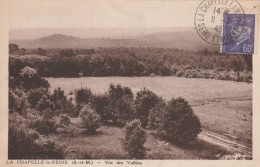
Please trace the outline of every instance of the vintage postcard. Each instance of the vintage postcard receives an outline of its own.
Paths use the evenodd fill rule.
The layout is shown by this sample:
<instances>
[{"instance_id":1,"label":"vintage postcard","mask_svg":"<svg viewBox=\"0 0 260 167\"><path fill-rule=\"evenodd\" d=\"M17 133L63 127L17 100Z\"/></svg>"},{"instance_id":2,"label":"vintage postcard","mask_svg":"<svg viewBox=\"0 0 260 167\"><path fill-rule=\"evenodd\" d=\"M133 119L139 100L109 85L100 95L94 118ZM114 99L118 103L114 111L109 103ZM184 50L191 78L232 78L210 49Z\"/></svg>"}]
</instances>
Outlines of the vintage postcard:
<instances>
[{"instance_id":1,"label":"vintage postcard","mask_svg":"<svg viewBox=\"0 0 260 167\"><path fill-rule=\"evenodd\" d=\"M0 0L0 34L2 38L0 51L1 111L0 167L73 166L77 167L96 166L230 166L260 166L259 106L260 102L259 71L259 11L260 3L256 0L134 0L76 0Z\"/></svg>"}]
</instances>

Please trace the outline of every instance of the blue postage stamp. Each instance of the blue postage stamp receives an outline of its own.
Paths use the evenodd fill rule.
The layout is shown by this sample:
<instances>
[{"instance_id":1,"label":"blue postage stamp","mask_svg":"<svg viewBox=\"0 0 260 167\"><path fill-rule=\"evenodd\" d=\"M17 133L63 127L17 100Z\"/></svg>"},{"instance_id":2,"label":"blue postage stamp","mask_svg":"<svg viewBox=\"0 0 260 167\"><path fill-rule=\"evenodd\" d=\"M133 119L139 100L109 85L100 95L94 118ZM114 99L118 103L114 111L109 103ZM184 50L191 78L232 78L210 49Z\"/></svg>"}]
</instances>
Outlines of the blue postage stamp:
<instances>
[{"instance_id":1,"label":"blue postage stamp","mask_svg":"<svg viewBox=\"0 0 260 167\"><path fill-rule=\"evenodd\" d=\"M251 14L224 14L223 25L223 38L222 49L222 53L228 53L247 54L253 54L254 52L254 41L255 21L255 15Z\"/></svg>"}]
</instances>

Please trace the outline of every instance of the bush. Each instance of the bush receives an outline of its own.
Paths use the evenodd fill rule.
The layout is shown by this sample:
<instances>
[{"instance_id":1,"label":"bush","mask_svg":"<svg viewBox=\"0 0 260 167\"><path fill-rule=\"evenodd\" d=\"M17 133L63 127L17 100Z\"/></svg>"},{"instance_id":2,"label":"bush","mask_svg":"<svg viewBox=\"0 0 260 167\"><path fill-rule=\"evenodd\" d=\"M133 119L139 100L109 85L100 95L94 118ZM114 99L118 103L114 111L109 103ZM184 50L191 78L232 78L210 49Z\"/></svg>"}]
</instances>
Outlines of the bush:
<instances>
[{"instance_id":1,"label":"bush","mask_svg":"<svg viewBox=\"0 0 260 167\"><path fill-rule=\"evenodd\" d=\"M115 105L113 109L114 117L114 121L119 125L125 125L126 122L132 119L133 119L134 111L134 107L133 98L132 98L128 96L123 96L122 98L117 100Z\"/></svg>"},{"instance_id":2,"label":"bush","mask_svg":"<svg viewBox=\"0 0 260 167\"><path fill-rule=\"evenodd\" d=\"M40 113L43 117L43 118L48 119L52 119L55 114L51 109L48 108L46 109Z\"/></svg>"},{"instance_id":3,"label":"bush","mask_svg":"<svg viewBox=\"0 0 260 167\"><path fill-rule=\"evenodd\" d=\"M147 126L148 120L149 112L152 108L156 106L156 104L160 102L162 99L159 98L156 94L149 90L145 88L144 89L138 92L137 93L135 101L136 110L135 117L141 120L142 126L143 128Z\"/></svg>"},{"instance_id":4,"label":"bush","mask_svg":"<svg viewBox=\"0 0 260 167\"><path fill-rule=\"evenodd\" d=\"M103 122L107 122L105 121L112 120L113 118L111 111L110 113L109 105L110 101L108 96L106 94L104 95L94 95L93 98L92 106L95 110L97 113L98 114L100 115L102 123Z\"/></svg>"},{"instance_id":5,"label":"bush","mask_svg":"<svg viewBox=\"0 0 260 167\"><path fill-rule=\"evenodd\" d=\"M40 88L38 89L34 89L30 91L29 90L28 97L28 101L31 107L31 108L35 108L35 107L37 104L41 99L43 95L47 95L48 91L47 89Z\"/></svg>"},{"instance_id":6,"label":"bush","mask_svg":"<svg viewBox=\"0 0 260 167\"><path fill-rule=\"evenodd\" d=\"M150 109L149 113L148 120L147 128L150 129L154 130L155 129L158 127L159 127L159 125L162 114L164 111L166 107L166 105L164 101L162 99L161 101L157 103L154 107Z\"/></svg>"},{"instance_id":7,"label":"bush","mask_svg":"<svg viewBox=\"0 0 260 167\"><path fill-rule=\"evenodd\" d=\"M159 133L165 137L170 140L175 141L182 143L188 143L194 141L198 135L201 131L201 125L198 117L194 114L192 109L186 100L182 98L178 98L176 99L172 99L172 100L168 102L166 109L162 114L163 114L160 121L158 129Z\"/></svg>"},{"instance_id":8,"label":"bush","mask_svg":"<svg viewBox=\"0 0 260 167\"><path fill-rule=\"evenodd\" d=\"M22 115L26 115L27 114L27 110L29 109L30 104L29 104L26 96L23 92L16 89L17 90L9 90L9 112L11 113L16 112Z\"/></svg>"},{"instance_id":9,"label":"bush","mask_svg":"<svg viewBox=\"0 0 260 167\"><path fill-rule=\"evenodd\" d=\"M133 94L130 88L128 87L123 87L120 85L119 84L116 86L112 84L110 84L108 93L109 97L112 101L112 102L116 102L116 100L120 99L124 96L129 96L127 97L133 98Z\"/></svg>"},{"instance_id":10,"label":"bush","mask_svg":"<svg viewBox=\"0 0 260 167\"><path fill-rule=\"evenodd\" d=\"M88 105L86 105L81 109L80 116L82 121L81 122L82 126L86 129L86 132L90 134L93 134L97 131L95 130L101 126L100 116Z\"/></svg>"},{"instance_id":11,"label":"bush","mask_svg":"<svg viewBox=\"0 0 260 167\"><path fill-rule=\"evenodd\" d=\"M38 149L36 154L37 156L38 157L34 159L65 159L68 152L69 152L69 148L68 148L64 145L57 142L56 141L57 139L53 137L41 137L35 140L36 145L37 143Z\"/></svg>"},{"instance_id":12,"label":"bush","mask_svg":"<svg viewBox=\"0 0 260 167\"><path fill-rule=\"evenodd\" d=\"M109 88L108 95L109 100L109 104L107 108L106 109L107 116L115 123L120 125L124 125L128 120L130 120L134 113L133 94L130 88L126 87L122 87L121 85L114 86L112 83Z\"/></svg>"},{"instance_id":13,"label":"bush","mask_svg":"<svg viewBox=\"0 0 260 167\"><path fill-rule=\"evenodd\" d=\"M26 66L21 71L18 78L16 78L20 83L21 87L25 89L25 90L36 89L41 87L45 88L49 88L50 86L50 85L47 80L44 79L38 76L37 71L33 68Z\"/></svg>"},{"instance_id":14,"label":"bush","mask_svg":"<svg viewBox=\"0 0 260 167\"><path fill-rule=\"evenodd\" d=\"M87 103L91 102L93 94L92 96L92 94L91 90L87 88L81 88L76 90L75 91L75 95L76 103L79 104L89 104Z\"/></svg>"},{"instance_id":15,"label":"bush","mask_svg":"<svg viewBox=\"0 0 260 167\"><path fill-rule=\"evenodd\" d=\"M55 108L55 104L53 102L52 103L50 99L47 95L43 95L40 101L37 103L36 108L38 110L42 112L43 111L49 108L49 109L54 110Z\"/></svg>"},{"instance_id":16,"label":"bush","mask_svg":"<svg viewBox=\"0 0 260 167\"><path fill-rule=\"evenodd\" d=\"M67 101L66 102L67 98L64 93L64 91L60 89L60 87L57 88L59 89L54 89L54 91L50 96L51 101L55 104L55 109L62 109L64 105Z\"/></svg>"},{"instance_id":17,"label":"bush","mask_svg":"<svg viewBox=\"0 0 260 167\"><path fill-rule=\"evenodd\" d=\"M25 122L21 120L21 116L19 117L15 116L14 119L10 119L8 138L8 159L64 159L67 152L67 148L62 145L61 145L55 141L55 139L45 136L39 135L39 133L27 127L19 122L20 121ZM13 118L14 114L10 117Z\"/></svg>"},{"instance_id":18,"label":"bush","mask_svg":"<svg viewBox=\"0 0 260 167\"><path fill-rule=\"evenodd\" d=\"M41 117L31 121L29 125L30 128L34 129L41 134L47 135L53 133L57 132L56 131L56 125L54 120L46 118L41 118Z\"/></svg>"},{"instance_id":19,"label":"bush","mask_svg":"<svg viewBox=\"0 0 260 167\"><path fill-rule=\"evenodd\" d=\"M71 124L70 118L66 116L61 116L60 123L62 125L63 125L67 126Z\"/></svg>"},{"instance_id":20,"label":"bush","mask_svg":"<svg viewBox=\"0 0 260 167\"><path fill-rule=\"evenodd\" d=\"M124 148L128 153L131 158L139 159L143 159L145 157L146 153L146 147L145 149L144 144L146 141L146 135L145 131L141 128L141 121L136 119L132 121L127 123L124 128L125 133L125 137L123 143Z\"/></svg>"},{"instance_id":21,"label":"bush","mask_svg":"<svg viewBox=\"0 0 260 167\"><path fill-rule=\"evenodd\" d=\"M9 107L8 105L9 111L10 113L15 112L17 107L17 102L16 102L18 98L11 90L9 90L9 94L8 98L9 104L8 102Z\"/></svg>"},{"instance_id":22,"label":"bush","mask_svg":"<svg viewBox=\"0 0 260 167\"><path fill-rule=\"evenodd\" d=\"M20 158L29 159L29 158L33 159L37 156L35 154L37 151L37 146L34 142L35 139L39 138L39 134L35 131L29 130L31 129L26 130L23 126L23 128L20 127L20 128L13 126L9 126L8 141L8 159L22 159Z\"/></svg>"}]
</instances>

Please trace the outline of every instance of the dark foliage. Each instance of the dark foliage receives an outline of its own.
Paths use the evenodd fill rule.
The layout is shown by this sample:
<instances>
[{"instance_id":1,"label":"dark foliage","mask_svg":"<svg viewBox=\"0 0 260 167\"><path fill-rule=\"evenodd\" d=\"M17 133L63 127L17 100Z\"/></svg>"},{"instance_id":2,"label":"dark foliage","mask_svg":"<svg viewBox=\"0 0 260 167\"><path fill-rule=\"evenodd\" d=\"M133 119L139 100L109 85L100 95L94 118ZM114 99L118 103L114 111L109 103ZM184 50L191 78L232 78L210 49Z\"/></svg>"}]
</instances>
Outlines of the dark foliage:
<instances>
[{"instance_id":1,"label":"dark foliage","mask_svg":"<svg viewBox=\"0 0 260 167\"><path fill-rule=\"evenodd\" d=\"M162 115L162 114L166 108L166 103L162 100L160 100L154 107L149 110L148 122L147 127L148 129L152 129L153 130L160 126L160 122Z\"/></svg>"},{"instance_id":2,"label":"dark foliage","mask_svg":"<svg viewBox=\"0 0 260 167\"><path fill-rule=\"evenodd\" d=\"M243 73L242 77L242 81L251 82L252 76L252 55L235 55L229 54L227 55L205 51L197 52L174 49L150 48L101 48L95 51L85 50L75 50L71 49L65 50L47 50L47 55L52 55L51 57L47 57L44 59L36 59L28 58L18 59L15 57L10 56L9 67L10 76L15 76L19 74L20 70L26 66L29 66L38 69L39 76L46 77L68 77L91 76L152 76L156 75L163 76L174 76L194 78L212 78L219 79L221 74L225 73L229 76L221 79L237 81L237 76L233 76L232 71ZM16 46L11 46L12 50L16 50ZM39 54L37 50L34 54ZM16 51L12 51L11 55Z\"/></svg>"},{"instance_id":3,"label":"dark foliage","mask_svg":"<svg viewBox=\"0 0 260 167\"><path fill-rule=\"evenodd\" d=\"M56 131L56 125L54 121L54 120L51 119L47 117L42 117L44 118L38 118L34 120L31 121L29 125L30 128L34 129L41 134L43 134L47 135L53 133L57 132Z\"/></svg>"},{"instance_id":4,"label":"dark foliage","mask_svg":"<svg viewBox=\"0 0 260 167\"><path fill-rule=\"evenodd\" d=\"M138 92L137 93L136 97L135 102L136 113L135 114L136 118L140 119L142 124L142 127L146 127L148 122L148 118L150 110L158 104L162 99L157 96L156 94L149 90L145 88L144 89Z\"/></svg>"},{"instance_id":5,"label":"dark foliage","mask_svg":"<svg viewBox=\"0 0 260 167\"><path fill-rule=\"evenodd\" d=\"M41 99L40 99L35 107L37 110L42 112L43 111L47 109L48 109L54 110L55 109L55 105L50 99L47 95L43 95Z\"/></svg>"},{"instance_id":6,"label":"dark foliage","mask_svg":"<svg viewBox=\"0 0 260 167\"><path fill-rule=\"evenodd\" d=\"M159 133L168 139L172 141L176 141L180 143L189 143L195 141L198 135L201 131L201 125L198 117L194 114L192 109L186 100L182 98L176 98L178 99L173 99L167 103L166 110L161 114L163 114L159 123L159 128L158 126Z\"/></svg>"},{"instance_id":7,"label":"dark foliage","mask_svg":"<svg viewBox=\"0 0 260 167\"><path fill-rule=\"evenodd\" d=\"M133 94L130 88L128 87L123 87L120 85L114 86L116 85L111 84L109 88L108 94L109 100L109 105L107 109L107 113L110 113L111 119L115 123L119 125L124 125L127 121L132 119L134 114L134 106L133 101L134 103Z\"/></svg>"},{"instance_id":8,"label":"dark foliage","mask_svg":"<svg viewBox=\"0 0 260 167\"><path fill-rule=\"evenodd\" d=\"M64 146L58 143L51 137L41 135L36 131L31 129L25 125L26 121L23 117L18 114L12 114L10 115L9 116L9 122L8 145L8 159L64 159L68 151Z\"/></svg>"},{"instance_id":9,"label":"dark foliage","mask_svg":"<svg viewBox=\"0 0 260 167\"><path fill-rule=\"evenodd\" d=\"M76 103L79 104L87 104L91 102L92 100L93 95L90 89L88 88L81 88L76 90L75 91L75 95Z\"/></svg>"},{"instance_id":10,"label":"dark foliage","mask_svg":"<svg viewBox=\"0 0 260 167\"><path fill-rule=\"evenodd\" d=\"M97 113L98 114L100 115L102 123L103 122L107 122L107 121L112 119L113 117L112 113L110 111L110 100L107 94L103 94L105 95L94 95L93 97L92 106Z\"/></svg>"},{"instance_id":11,"label":"dark foliage","mask_svg":"<svg viewBox=\"0 0 260 167\"><path fill-rule=\"evenodd\" d=\"M44 94L46 97L48 93L47 91L49 90L42 88L38 88L40 89L34 89L29 91L28 94L28 101L31 107L31 108L35 108L35 107L42 98Z\"/></svg>"},{"instance_id":12,"label":"dark foliage","mask_svg":"<svg viewBox=\"0 0 260 167\"><path fill-rule=\"evenodd\" d=\"M67 116L61 116L60 123L62 125L63 125L67 126L71 124L70 118Z\"/></svg>"}]
</instances>

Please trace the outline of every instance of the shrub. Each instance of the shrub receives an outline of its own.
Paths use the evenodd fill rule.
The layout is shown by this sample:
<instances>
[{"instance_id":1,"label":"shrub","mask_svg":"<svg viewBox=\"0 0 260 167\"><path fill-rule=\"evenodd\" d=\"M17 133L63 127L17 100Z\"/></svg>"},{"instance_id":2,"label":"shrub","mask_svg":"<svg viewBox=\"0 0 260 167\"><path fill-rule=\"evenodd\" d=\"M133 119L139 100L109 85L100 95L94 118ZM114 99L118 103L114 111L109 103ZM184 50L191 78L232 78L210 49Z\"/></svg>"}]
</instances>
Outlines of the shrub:
<instances>
[{"instance_id":1,"label":"shrub","mask_svg":"<svg viewBox=\"0 0 260 167\"><path fill-rule=\"evenodd\" d=\"M41 115L44 117L42 118L48 119L52 119L55 114L51 109L48 108L46 109L45 110L41 112Z\"/></svg>"},{"instance_id":2,"label":"shrub","mask_svg":"<svg viewBox=\"0 0 260 167\"><path fill-rule=\"evenodd\" d=\"M8 98L9 104L8 102L9 108L9 112L11 113L16 111L17 106L17 102L16 102L18 98L11 90L9 90L9 94Z\"/></svg>"},{"instance_id":3,"label":"shrub","mask_svg":"<svg viewBox=\"0 0 260 167\"><path fill-rule=\"evenodd\" d=\"M87 103L91 102L92 98L92 93L90 89L86 88L82 88L75 90L75 95L76 103L79 104L89 104Z\"/></svg>"},{"instance_id":4,"label":"shrub","mask_svg":"<svg viewBox=\"0 0 260 167\"><path fill-rule=\"evenodd\" d=\"M106 113L109 118L115 123L121 125L125 124L131 117L133 114L134 113L133 94L130 88L126 87L122 87L121 85L114 86L112 83L109 88L108 95L109 100L109 104L107 108L106 109Z\"/></svg>"},{"instance_id":5,"label":"shrub","mask_svg":"<svg viewBox=\"0 0 260 167\"><path fill-rule=\"evenodd\" d=\"M201 125L198 117L194 114L192 109L186 100L182 98L178 98L176 99L172 99L172 100L168 102L166 109L162 114L163 114L160 121L158 129L160 134L167 138L167 139L175 141L182 143L188 143L194 141L198 135L201 131Z\"/></svg>"},{"instance_id":6,"label":"shrub","mask_svg":"<svg viewBox=\"0 0 260 167\"><path fill-rule=\"evenodd\" d=\"M53 133L57 132L56 131L56 125L54 120L46 118L41 118L41 117L31 121L29 125L30 128L34 129L41 134L43 134L47 135Z\"/></svg>"},{"instance_id":7,"label":"shrub","mask_svg":"<svg viewBox=\"0 0 260 167\"><path fill-rule=\"evenodd\" d=\"M25 96L24 92L17 90L9 90L9 112L11 113L16 112L22 115L26 115L30 105L29 105L26 95Z\"/></svg>"},{"instance_id":8,"label":"shrub","mask_svg":"<svg viewBox=\"0 0 260 167\"><path fill-rule=\"evenodd\" d=\"M132 98L128 96L123 96L122 98L117 100L115 105L113 109L114 117L114 121L119 125L125 125L125 123L133 118L134 112L134 107L133 98Z\"/></svg>"},{"instance_id":9,"label":"shrub","mask_svg":"<svg viewBox=\"0 0 260 167\"><path fill-rule=\"evenodd\" d=\"M29 90L28 97L28 101L31 107L31 108L35 108L35 107L37 104L41 99L43 95L47 95L48 91L47 93L48 90L46 89L41 88L37 89L34 89L30 91Z\"/></svg>"},{"instance_id":10,"label":"shrub","mask_svg":"<svg viewBox=\"0 0 260 167\"><path fill-rule=\"evenodd\" d=\"M36 108L38 110L42 112L43 111L49 108L49 109L54 110L55 106L56 105L52 102L51 101L47 95L43 95L40 101L37 103Z\"/></svg>"},{"instance_id":11,"label":"shrub","mask_svg":"<svg viewBox=\"0 0 260 167\"><path fill-rule=\"evenodd\" d=\"M71 124L70 118L66 116L61 116L60 123L62 125L63 125L67 126Z\"/></svg>"},{"instance_id":12,"label":"shrub","mask_svg":"<svg viewBox=\"0 0 260 167\"><path fill-rule=\"evenodd\" d=\"M93 98L92 106L95 110L100 116L102 122L107 122L105 121L111 120L113 119L112 114L110 111L109 107L110 103L109 98L106 94L104 95L94 95Z\"/></svg>"},{"instance_id":13,"label":"shrub","mask_svg":"<svg viewBox=\"0 0 260 167\"><path fill-rule=\"evenodd\" d=\"M133 98L133 94L130 88L128 87L123 87L120 85L119 84L116 86L112 84L110 84L108 94L110 99L114 102L116 102L116 100L120 99L124 96L129 96L127 97Z\"/></svg>"},{"instance_id":14,"label":"shrub","mask_svg":"<svg viewBox=\"0 0 260 167\"><path fill-rule=\"evenodd\" d=\"M69 148L68 148L64 145L57 142L56 141L57 139L53 137L45 137L41 136L41 137L35 140L35 144L36 143L38 147L37 154L37 158L34 159L65 159L68 152L69 152Z\"/></svg>"},{"instance_id":15,"label":"shrub","mask_svg":"<svg viewBox=\"0 0 260 167\"><path fill-rule=\"evenodd\" d=\"M125 133L125 137L123 143L124 148L128 153L131 158L139 159L143 159L144 158L146 154L146 150L144 146L144 144L146 141L146 135L145 131L141 128L141 121L136 119L132 121L127 123L124 128Z\"/></svg>"},{"instance_id":16,"label":"shrub","mask_svg":"<svg viewBox=\"0 0 260 167\"><path fill-rule=\"evenodd\" d=\"M21 86L27 90L34 89L42 87L45 88L49 88L50 86L50 85L47 80L44 79L38 76L37 71L33 68L26 66L21 71L18 78L16 78L20 83Z\"/></svg>"},{"instance_id":17,"label":"shrub","mask_svg":"<svg viewBox=\"0 0 260 167\"><path fill-rule=\"evenodd\" d=\"M60 89L60 87L57 88L59 89L54 89L54 91L50 96L51 101L54 103L55 107L55 109L62 109L64 105L65 102L66 104L66 101L67 97L65 96L64 91Z\"/></svg>"},{"instance_id":18,"label":"shrub","mask_svg":"<svg viewBox=\"0 0 260 167\"><path fill-rule=\"evenodd\" d=\"M147 128L150 129L154 130L155 129L159 126L160 121L162 114L164 111L166 107L166 105L164 101L162 100L160 100L154 107L150 109L149 113L148 120Z\"/></svg>"},{"instance_id":19,"label":"shrub","mask_svg":"<svg viewBox=\"0 0 260 167\"><path fill-rule=\"evenodd\" d=\"M8 158L11 159L19 159L23 158L26 159L30 159L28 158L34 159L36 155L35 154L37 151L37 146L34 142L35 139L39 138L39 134L35 131L29 129L27 130L23 127L9 126L8 141Z\"/></svg>"},{"instance_id":20,"label":"shrub","mask_svg":"<svg viewBox=\"0 0 260 167\"><path fill-rule=\"evenodd\" d=\"M90 134L93 134L97 131L95 130L101 126L100 116L88 105L86 105L81 109L80 116L82 121L81 122L82 126L86 129L86 132Z\"/></svg>"},{"instance_id":21,"label":"shrub","mask_svg":"<svg viewBox=\"0 0 260 167\"><path fill-rule=\"evenodd\" d=\"M141 120L142 126L142 127L146 127L148 122L149 111L154 107L156 107L154 106L162 100L156 95L156 94L149 90L145 88L144 89L138 92L137 93L135 101L136 110L135 117Z\"/></svg>"},{"instance_id":22,"label":"shrub","mask_svg":"<svg viewBox=\"0 0 260 167\"><path fill-rule=\"evenodd\" d=\"M39 133L19 123L19 121L18 117L14 117L17 119L12 119L10 120L8 137L8 159L64 159L66 154L68 151L66 147L56 142L55 139L45 136L39 135Z\"/></svg>"}]
</instances>

